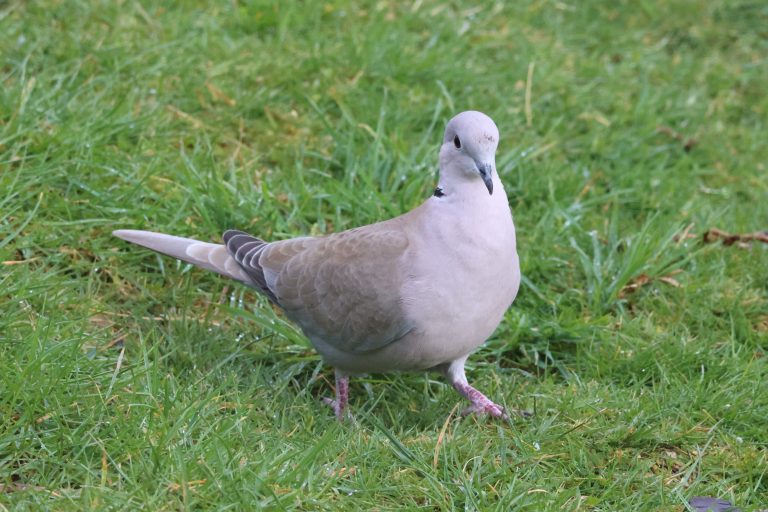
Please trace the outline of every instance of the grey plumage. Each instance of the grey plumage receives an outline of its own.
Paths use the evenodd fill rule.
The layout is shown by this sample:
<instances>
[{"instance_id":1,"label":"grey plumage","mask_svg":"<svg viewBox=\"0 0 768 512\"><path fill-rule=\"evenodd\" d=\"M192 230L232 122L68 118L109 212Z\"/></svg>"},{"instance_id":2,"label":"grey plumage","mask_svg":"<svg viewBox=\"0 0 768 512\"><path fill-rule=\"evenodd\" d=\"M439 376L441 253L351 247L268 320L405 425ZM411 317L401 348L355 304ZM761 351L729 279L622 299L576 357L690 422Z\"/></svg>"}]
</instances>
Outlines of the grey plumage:
<instances>
[{"instance_id":1,"label":"grey plumage","mask_svg":"<svg viewBox=\"0 0 768 512\"><path fill-rule=\"evenodd\" d=\"M473 404L468 411L503 416L503 410L467 383L463 367L467 356L493 332L517 293L520 277L513 222L504 189L495 170L494 155L499 136L494 123L480 112L463 112L449 122L440 153L440 191L416 209L393 219L322 237L303 237L270 243L239 231L225 231L223 245L143 231L121 230L113 232L118 237L243 282L263 293L300 327L323 357L337 372L337 399L333 406L341 419L346 401L347 374L435 369L443 372L455 388Z\"/></svg>"}]
</instances>

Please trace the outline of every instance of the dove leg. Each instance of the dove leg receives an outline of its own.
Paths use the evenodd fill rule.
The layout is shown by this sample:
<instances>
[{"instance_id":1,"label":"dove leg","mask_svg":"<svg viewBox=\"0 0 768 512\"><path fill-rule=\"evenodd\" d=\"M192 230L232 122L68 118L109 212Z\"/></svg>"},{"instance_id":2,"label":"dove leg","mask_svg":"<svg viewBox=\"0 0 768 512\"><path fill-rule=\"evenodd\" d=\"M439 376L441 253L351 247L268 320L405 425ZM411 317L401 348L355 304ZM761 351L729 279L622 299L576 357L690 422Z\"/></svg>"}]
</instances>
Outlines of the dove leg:
<instances>
[{"instance_id":1,"label":"dove leg","mask_svg":"<svg viewBox=\"0 0 768 512\"><path fill-rule=\"evenodd\" d=\"M335 371L335 391L336 399L331 399L327 398L323 399L325 403L332 407L336 416L339 421L343 421L348 401L349 393L349 376L337 369Z\"/></svg>"},{"instance_id":2,"label":"dove leg","mask_svg":"<svg viewBox=\"0 0 768 512\"><path fill-rule=\"evenodd\" d=\"M462 411L462 416L473 414L487 414L495 418L509 418L502 407L494 403L482 393L470 385L467 380L464 367L466 356L440 368L450 383L458 393L470 401L471 405Z\"/></svg>"}]
</instances>

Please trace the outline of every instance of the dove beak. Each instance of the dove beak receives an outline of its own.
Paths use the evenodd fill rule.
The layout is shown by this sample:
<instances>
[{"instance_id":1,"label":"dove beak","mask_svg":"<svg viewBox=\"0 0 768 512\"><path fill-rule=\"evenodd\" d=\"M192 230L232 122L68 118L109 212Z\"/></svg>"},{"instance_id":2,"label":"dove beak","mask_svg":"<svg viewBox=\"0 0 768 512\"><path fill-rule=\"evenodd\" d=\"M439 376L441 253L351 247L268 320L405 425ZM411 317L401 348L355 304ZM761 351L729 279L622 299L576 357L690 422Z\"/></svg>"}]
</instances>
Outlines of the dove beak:
<instances>
[{"instance_id":1,"label":"dove beak","mask_svg":"<svg viewBox=\"0 0 768 512\"><path fill-rule=\"evenodd\" d=\"M481 176L487 189L488 189L489 195L492 195L493 191L493 185L492 176L493 166L487 163L475 162L479 173Z\"/></svg>"}]
</instances>

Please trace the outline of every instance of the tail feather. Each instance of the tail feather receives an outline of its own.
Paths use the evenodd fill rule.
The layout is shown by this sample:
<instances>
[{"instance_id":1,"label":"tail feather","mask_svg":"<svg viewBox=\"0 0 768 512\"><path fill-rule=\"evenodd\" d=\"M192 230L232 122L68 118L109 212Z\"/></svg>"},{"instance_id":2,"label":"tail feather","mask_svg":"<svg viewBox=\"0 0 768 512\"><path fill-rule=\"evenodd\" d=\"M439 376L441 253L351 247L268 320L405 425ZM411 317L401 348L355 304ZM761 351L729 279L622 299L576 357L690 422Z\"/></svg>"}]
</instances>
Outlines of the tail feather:
<instances>
[{"instance_id":1,"label":"tail feather","mask_svg":"<svg viewBox=\"0 0 768 512\"><path fill-rule=\"evenodd\" d=\"M112 234L117 237L127 241L186 262L247 284L252 286L253 282L229 253L224 245L203 242L192 239L180 237L159 233L137 230L116 230Z\"/></svg>"}]
</instances>

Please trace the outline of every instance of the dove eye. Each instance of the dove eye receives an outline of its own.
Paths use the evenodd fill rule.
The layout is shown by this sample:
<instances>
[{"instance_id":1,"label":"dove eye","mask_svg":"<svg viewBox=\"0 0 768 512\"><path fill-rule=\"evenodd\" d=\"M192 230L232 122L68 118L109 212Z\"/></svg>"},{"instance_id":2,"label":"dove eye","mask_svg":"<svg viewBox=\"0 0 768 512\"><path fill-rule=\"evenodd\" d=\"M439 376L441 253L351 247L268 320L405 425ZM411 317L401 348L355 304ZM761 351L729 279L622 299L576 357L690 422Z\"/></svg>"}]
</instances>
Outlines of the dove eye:
<instances>
[{"instance_id":1,"label":"dove eye","mask_svg":"<svg viewBox=\"0 0 768 512\"><path fill-rule=\"evenodd\" d=\"M460 149L461 147L461 142L458 136L459 135L456 135L453 140L454 144L457 149Z\"/></svg>"}]
</instances>

